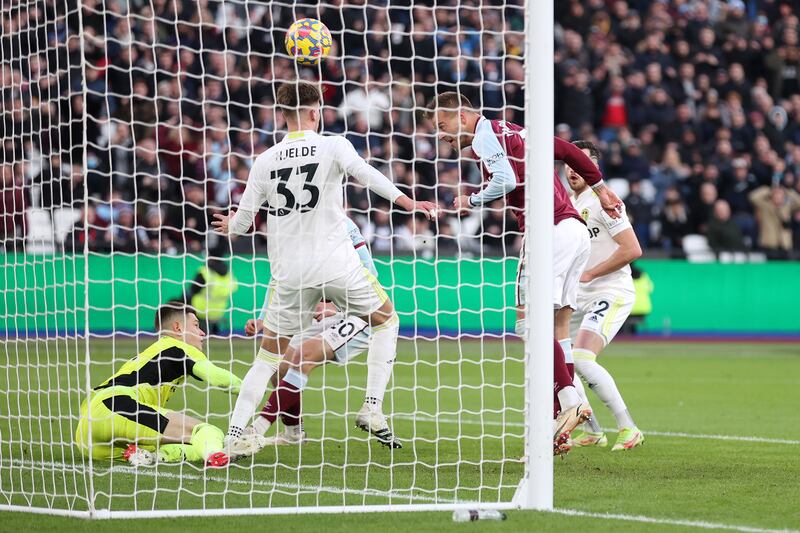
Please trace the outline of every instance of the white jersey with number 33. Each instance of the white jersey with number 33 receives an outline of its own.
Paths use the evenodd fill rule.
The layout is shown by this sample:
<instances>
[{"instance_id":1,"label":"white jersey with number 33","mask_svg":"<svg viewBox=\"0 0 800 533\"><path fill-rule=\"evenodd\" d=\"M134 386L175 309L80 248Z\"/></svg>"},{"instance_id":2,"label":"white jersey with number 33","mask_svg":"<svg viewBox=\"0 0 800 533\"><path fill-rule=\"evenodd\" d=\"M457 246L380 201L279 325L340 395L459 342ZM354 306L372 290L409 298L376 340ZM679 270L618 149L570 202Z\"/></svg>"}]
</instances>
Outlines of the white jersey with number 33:
<instances>
[{"instance_id":1,"label":"white jersey with number 33","mask_svg":"<svg viewBox=\"0 0 800 533\"><path fill-rule=\"evenodd\" d=\"M350 241L346 216L343 205L345 175L351 175L379 194L394 202L401 192L360 157L349 140L340 136L323 136L311 131L291 132L280 142L257 157L254 163L236 216L231 220L230 233L241 233L249 229L253 215L263 207L269 212L267 220L267 238L272 277L274 282L288 288L316 286L345 275L360 267L360 260Z\"/></svg>"}]
</instances>

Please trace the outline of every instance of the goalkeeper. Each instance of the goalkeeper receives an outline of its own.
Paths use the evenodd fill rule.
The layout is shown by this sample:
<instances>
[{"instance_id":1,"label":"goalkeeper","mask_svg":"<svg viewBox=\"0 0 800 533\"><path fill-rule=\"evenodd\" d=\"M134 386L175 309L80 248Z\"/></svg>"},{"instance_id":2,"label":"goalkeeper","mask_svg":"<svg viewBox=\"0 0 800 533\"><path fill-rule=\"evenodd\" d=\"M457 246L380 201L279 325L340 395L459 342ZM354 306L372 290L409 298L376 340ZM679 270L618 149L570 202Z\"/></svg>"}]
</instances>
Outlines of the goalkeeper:
<instances>
[{"instance_id":1,"label":"goalkeeper","mask_svg":"<svg viewBox=\"0 0 800 533\"><path fill-rule=\"evenodd\" d=\"M205 334L193 309L183 302L173 301L161 306L156 312L155 327L161 337L135 357L127 362L112 376L94 389L90 399L81 405L81 416L75 436L80 451L97 459L123 458L135 466L153 464L157 462L203 461L209 466L225 466L230 458L222 452L224 435L221 429L165 407L176 388L190 376L214 386L226 388L235 393L239 392L241 380L230 372L211 363L201 351Z\"/></svg>"}]
</instances>

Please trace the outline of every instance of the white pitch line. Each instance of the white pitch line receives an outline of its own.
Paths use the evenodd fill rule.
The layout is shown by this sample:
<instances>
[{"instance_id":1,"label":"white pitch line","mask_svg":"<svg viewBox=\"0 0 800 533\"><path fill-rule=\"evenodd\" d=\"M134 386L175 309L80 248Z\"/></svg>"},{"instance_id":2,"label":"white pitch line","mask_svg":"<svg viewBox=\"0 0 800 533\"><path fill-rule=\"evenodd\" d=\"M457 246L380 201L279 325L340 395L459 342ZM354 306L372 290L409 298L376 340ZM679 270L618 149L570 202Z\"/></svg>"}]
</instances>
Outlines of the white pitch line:
<instances>
[{"instance_id":1,"label":"white pitch line","mask_svg":"<svg viewBox=\"0 0 800 533\"><path fill-rule=\"evenodd\" d=\"M299 484L270 482L232 478L223 478L184 473L180 474L169 472L122 466L116 466L95 474L104 474L116 472L148 477L225 483L243 485L325 492L404 499L411 501L423 501L444 504L469 504L474 502L426 496L403 495L375 489L356 489ZM736 531L747 533L800 533L798 530L783 529L779 530L703 521L663 518L635 515L591 512L572 509L555 509L546 512L564 515L653 524ZM27 461L15 462L14 467L21 464L45 466L82 473L87 472L78 465L46 461L38 462ZM474 501L475 508L481 508L483 504ZM358 511L368 512L369 508Z\"/></svg>"},{"instance_id":2,"label":"white pitch line","mask_svg":"<svg viewBox=\"0 0 800 533\"><path fill-rule=\"evenodd\" d=\"M722 435L718 434L698 434L690 433L641 430L647 436L659 436L677 438L730 441L793 445L800 445L800 440L781 439L751 436ZM439 417L423 415L393 414L390 418L423 422L435 422L447 424L484 425L498 427L524 427L524 423L515 421L504 422L495 420L484 420L469 418L462 419L447 417ZM604 431L616 432L616 429L608 428L603 428Z\"/></svg>"},{"instance_id":3,"label":"white pitch line","mask_svg":"<svg viewBox=\"0 0 800 533\"><path fill-rule=\"evenodd\" d=\"M591 512L569 509L560 509L556 508L549 512L570 516L589 517L603 519L676 526L692 527L706 529L719 529L743 532L748 533L800 533L798 530L782 529L769 529L752 526L746 526L691 520L660 518L636 515Z\"/></svg>"},{"instance_id":4,"label":"white pitch line","mask_svg":"<svg viewBox=\"0 0 800 533\"><path fill-rule=\"evenodd\" d=\"M151 468L136 468L128 466L115 466L110 468L94 470L95 475L105 475L109 473L116 473L131 474L144 477L177 479L182 480L201 481L270 488L287 489L312 492L327 492L337 494L350 494L366 496L372 496L413 501L420 501L436 503L468 503L470 502L429 496L404 494L397 491L383 491L376 489L357 489L279 482L273 482L235 478L227 478L212 476L203 476L186 472L180 473ZM84 474L88 471L79 465L71 465L63 462L37 461L24 460L4 465L12 468L20 465L43 466L55 469L72 471L78 474ZM404 492L411 489L398 489Z\"/></svg>"}]
</instances>

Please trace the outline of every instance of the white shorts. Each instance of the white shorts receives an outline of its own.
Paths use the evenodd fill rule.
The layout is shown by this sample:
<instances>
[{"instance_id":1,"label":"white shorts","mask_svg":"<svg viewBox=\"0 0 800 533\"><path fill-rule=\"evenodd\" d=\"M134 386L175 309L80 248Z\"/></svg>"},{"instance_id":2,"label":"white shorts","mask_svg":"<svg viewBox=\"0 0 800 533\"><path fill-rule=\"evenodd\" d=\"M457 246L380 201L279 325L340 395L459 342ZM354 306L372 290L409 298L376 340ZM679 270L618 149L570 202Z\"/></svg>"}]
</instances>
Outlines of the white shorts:
<instances>
[{"instance_id":1,"label":"white shorts","mask_svg":"<svg viewBox=\"0 0 800 533\"><path fill-rule=\"evenodd\" d=\"M553 265L554 282L553 289L553 308L557 310L563 307L577 308L578 288L580 277L584 271L590 255L590 242L586 226L575 218L568 218L555 226L553 238L554 242ZM524 268L525 244L523 240L517 275L516 301L517 307L526 307L528 302L527 293L527 275Z\"/></svg>"},{"instance_id":2,"label":"white shorts","mask_svg":"<svg viewBox=\"0 0 800 533\"><path fill-rule=\"evenodd\" d=\"M572 340L576 339L579 330L587 330L600 336L603 340L604 346L608 345L618 332L630 314L635 301L635 291L626 288L618 289L605 288L598 290L586 291L580 290L578 297L578 308L572 316L570 326L570 333Z\"/></svg>"},{"instance_id":3,"label":"white shorts","mask_svg":"<svg viewBox=\"0 0 800 533\"><path fill-rule=\"evenodd\" d=\"M344 314L340 312L319 321L313 319L311 323L303 332L292 337L289 346L295 348L299 347L303 342L317 336L322 336L326 331L343 322L347 318ZM359 355L368 349L371 331L367 328L349 340L344 347L334 351L334 357L337 362L344 363Z\"/></svg>"},{"instance_id":4,"label":"white shorts","mask_svg":"<svg viewBox=\"0 0 800 533\"><path fill-rule=\"evenodd\" d=\"M332 301L345 315L365 317L376 311L388 300L388 296L376 278L365 268L359 265L359 268L342 277L318 286L299 289L284 289L273 280L270 285L270 293L264 321L265 327L281 336L293 336L306 330L312 325L314 308L322 300Z\"/></svg>"}]
</instances>

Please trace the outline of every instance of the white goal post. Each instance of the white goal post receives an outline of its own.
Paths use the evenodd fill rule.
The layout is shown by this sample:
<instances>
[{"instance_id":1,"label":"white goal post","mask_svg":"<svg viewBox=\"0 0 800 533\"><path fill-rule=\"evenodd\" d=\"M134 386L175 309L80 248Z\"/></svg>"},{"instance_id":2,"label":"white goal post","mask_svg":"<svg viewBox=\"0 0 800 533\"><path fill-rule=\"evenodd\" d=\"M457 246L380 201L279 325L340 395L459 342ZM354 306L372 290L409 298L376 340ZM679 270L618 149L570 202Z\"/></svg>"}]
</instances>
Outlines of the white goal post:
<instances>
[{"instance_id":1,"label":"white goal post","mask_svg":"<svg viewBox=\"0 0 800 533\"><path fill-rule=\"evenodd\" d=\"M553 361L552 262L534 259L552 257L554 88L554 0L473 0L340 2L221 0L21 0L2 3L0 45L0 179L0 326L0 510L103 519L227 515L553 508ZM210 217L238 204L252 159L287 133L274 101L276 84L298 78L322 81L324 129L348 137L364 158L398 184L403 192L441 203L449 212L434 224L401 213L349 182L345 209L363 233L379 276L400 317L400 342L382 409L403 448L390 451L353 424L366 392L367 355L316 370L303 393L302 414L308 440L301 446L269 446L253 458L214 470L189 461L134 468L121 458L81 453L74 435L81 419L88 420L89 435L97 435L84 405L102 382L155 341L153 319L157 306L180 297L202 310L202 327L210 329L203 353L216 364L242 378L258 350L259 340L244 333L244 320L258 317L270 282L262 220L257 218L253 235L226 242L211 233ZM466 91L486 115L526 125L526 234L521 236L502 202L458 218L451 209L454 196L479 190L482 177L472 158L448 152L425 116L434 95L445 90ZM225 431L236 397L190 377L175 390L168 407ZM321 67L298 66L286 53L282 37L290 23L306 16L330 23L335 46ZM529 300L524 344L514 337L516 266L524 236Z\"/></svg>"}]
</instances>

